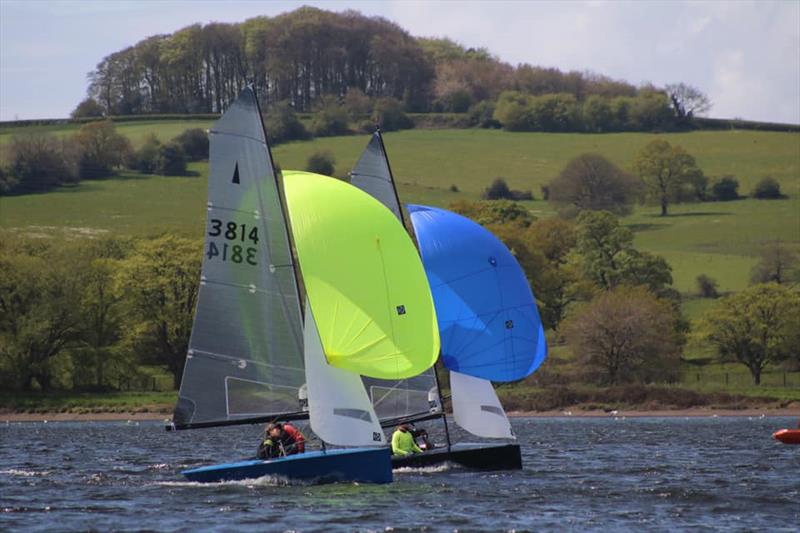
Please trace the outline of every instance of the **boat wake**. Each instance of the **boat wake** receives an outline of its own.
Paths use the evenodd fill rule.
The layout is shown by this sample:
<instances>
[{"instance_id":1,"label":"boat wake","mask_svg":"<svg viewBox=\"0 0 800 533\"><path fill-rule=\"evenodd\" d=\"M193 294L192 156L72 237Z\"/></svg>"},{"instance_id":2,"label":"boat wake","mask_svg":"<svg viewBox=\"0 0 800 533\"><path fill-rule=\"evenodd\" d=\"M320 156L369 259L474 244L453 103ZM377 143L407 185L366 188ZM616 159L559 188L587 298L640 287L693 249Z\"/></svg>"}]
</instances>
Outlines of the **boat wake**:
<instances>
[{"instance_id":1,"label":"boat wake","mask_svg":"<svg viewBox=\"0 0 800 533\"><path fill-rule=\"evenodd\" d=\"M434 466L418 467L402 467L393 469L393 474L432 474L450 471L459 468L457 464L447 461Z\"/></svg>"},{"instance_id":2,"label":"boat wake","mask_svg":"<svg viewBox=\"0 0 800 533\"><path fill-rule=\"evenodd\" d=\"M5 470L0 470L0 475L16 476L23 477L48 476L51 472L49 471L33 471L14 469L9 469Z\"/></svg>"},{"instance_id":3,"label":"boat wake","mask_svg":"<svg viewBox=\"0 0 800 533\"><path fill-rule=\"evenodd\" d=\"M216 488L229 486L234 487L256 488L261 487L275 487L299 485L314 485L313 481L290 479L280 476L270 476L268 475L257 478L240 480L231 480L216 482L171 481L156 482L156 485L171 487L199 487Z\"/></svg>"}]
</instances>

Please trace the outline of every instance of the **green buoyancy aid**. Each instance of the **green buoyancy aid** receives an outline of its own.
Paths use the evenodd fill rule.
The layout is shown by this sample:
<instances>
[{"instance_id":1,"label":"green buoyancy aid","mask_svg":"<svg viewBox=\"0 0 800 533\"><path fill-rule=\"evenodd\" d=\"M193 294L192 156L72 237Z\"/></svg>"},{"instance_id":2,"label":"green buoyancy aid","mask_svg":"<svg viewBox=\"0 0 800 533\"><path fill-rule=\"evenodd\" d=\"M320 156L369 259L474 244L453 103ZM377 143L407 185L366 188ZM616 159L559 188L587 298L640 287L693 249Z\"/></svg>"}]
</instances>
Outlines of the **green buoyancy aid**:
<instances>
[{"instance_id":1,"label":"green buoyancy aid","mask_svg":"<svg viewBox=\"0 0 800 533\"><path fill-rule=\"evenodd\" d=\"M417 445L411 432L407 431L403 431L398 429L392 434L392 451L393 455L407 455L415 453L422 453L422 450Z\"/></svg>"}]
</instances>

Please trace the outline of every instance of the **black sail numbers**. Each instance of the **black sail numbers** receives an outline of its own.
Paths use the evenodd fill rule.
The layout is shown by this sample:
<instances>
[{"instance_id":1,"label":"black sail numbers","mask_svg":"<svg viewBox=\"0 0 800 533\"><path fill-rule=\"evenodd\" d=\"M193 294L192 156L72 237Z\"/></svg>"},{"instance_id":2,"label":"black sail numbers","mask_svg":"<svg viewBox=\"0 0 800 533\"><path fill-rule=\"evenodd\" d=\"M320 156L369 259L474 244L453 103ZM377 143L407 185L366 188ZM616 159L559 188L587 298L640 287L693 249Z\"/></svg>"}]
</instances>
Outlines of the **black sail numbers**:
<instances>
[{"instance_id":1,"label":"black sail numbers","mask_svg":"<svg viewBox=\"0 0 800 533\"><path fill-rule=\"evenodd\" d=\"M208 239L206 255L209 260L218 260L253 266L257 266L258 251L257 246L259 239L257 226L238 222L234 220L225 220L213 217L209 222L208 236L217 239Z\"/></svg>"},{"instance_id":2,"label":"black sail numbers","mask_svg":"<svg viewBox=\"0 0 800 533\"><path fill-rule=\"evenodd\" d=\"M206 255L209 260L217 260L239 264L246 264L252 266L257 266L258 250L257 246L259 241L258 226L231 219L209 218L208 237L216 239L208 239ZM239 164L236 162L231 183L236 185L240 184Z\"/></svg>"}]
</instances>

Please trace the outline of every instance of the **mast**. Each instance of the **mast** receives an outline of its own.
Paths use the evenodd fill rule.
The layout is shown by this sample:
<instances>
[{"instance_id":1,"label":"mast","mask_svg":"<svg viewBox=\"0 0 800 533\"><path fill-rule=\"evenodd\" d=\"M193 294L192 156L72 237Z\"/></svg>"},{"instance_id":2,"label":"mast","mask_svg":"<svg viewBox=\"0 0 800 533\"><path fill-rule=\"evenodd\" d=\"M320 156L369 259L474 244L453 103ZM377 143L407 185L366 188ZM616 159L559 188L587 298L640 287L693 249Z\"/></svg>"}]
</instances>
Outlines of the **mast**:
<instances>
[{"instance_id":1,"label":"mast","mask_svg":"<svg viewBox=\"0 0 800 533\"><path fill-rule=\"evenodd\" d=\"M407 226L398 192L380 127L376 127L373 137L351 173L352 184L368 193L380 201L396 215L406 231L413 233L413 228ZM441 411L437 413L431 413L429 408L401 416L397 416L383 419L381 426L386 427L401 423L411 423L434 419L441 417L445 426L445 432L449 449L451 444L439 379L434 366L422 375L431 377L435 387ZM389 390L398 388L404 382L384 383L391 386ZM380 163L386 166L380 169Z\"/></svg>"},{"instance_id":2,"label":"mast","mask_svg":"<svg viewBox=\"0 0 800 533\"><path fill-rule=\"evenodd\" d=\"M404 228L406 228L406 221L402 211L402 207L390 163L380 128L378 125L375 132L379 140L381 149L388 171L388 175L396 201L398 208L399 214L398 214L400 221Z\"/></svg>"},{"instance_id":3,"label":"mast","mask_svg":"<svg viewBox=\"0 0 800 533\"><path fill-rule=\"evenodd\" d=\"M294 259L294 253L296 248L290 228L290 222L287 216L287 205L282 181L279 179L277 170L272 153L268 134L264 123L257 92L255 88L255 84L249 84L254 96L259 119L263 132L267 150L269 162L281 204L281 211L284 222L284 229L291 253L292 264L295 274L294 278L297 297L300 304L301 319L304 318L305 309L302 304L303 300L303 295L300 286L299 276L301 275L297 263Z\"/></svg>"}]
</instances>

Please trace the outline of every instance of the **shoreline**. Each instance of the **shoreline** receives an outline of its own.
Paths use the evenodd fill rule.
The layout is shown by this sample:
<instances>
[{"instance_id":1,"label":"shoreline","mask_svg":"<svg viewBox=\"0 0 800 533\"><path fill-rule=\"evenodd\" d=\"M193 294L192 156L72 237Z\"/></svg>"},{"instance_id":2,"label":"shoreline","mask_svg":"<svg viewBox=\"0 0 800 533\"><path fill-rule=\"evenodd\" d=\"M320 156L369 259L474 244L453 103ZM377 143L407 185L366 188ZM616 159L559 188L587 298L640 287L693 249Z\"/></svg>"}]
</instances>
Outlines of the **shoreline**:
<instances>
[{"instance_id":1,"label":"shoreline","mask_svg":"<svg viewBox=\"0 0 800 533\"><path fill-rule=\"evenodd\" d=\"M511 418L521 417L544 418L630 418L653 417L768 417L800 417L800 407L791 407L787 408L749 408L737 410L704 408L670 409L653 410L649 409L593 410L571 409L544 411L512 411L507 414ZM160 421L169 422L171 417L169 412L121 412L75 413L53 412L49 413L0 413L0 422L66 422L83 421L87 422L98 421Z\"/></svg>"}]
</instances>

